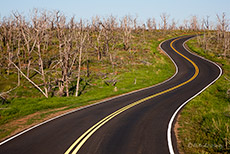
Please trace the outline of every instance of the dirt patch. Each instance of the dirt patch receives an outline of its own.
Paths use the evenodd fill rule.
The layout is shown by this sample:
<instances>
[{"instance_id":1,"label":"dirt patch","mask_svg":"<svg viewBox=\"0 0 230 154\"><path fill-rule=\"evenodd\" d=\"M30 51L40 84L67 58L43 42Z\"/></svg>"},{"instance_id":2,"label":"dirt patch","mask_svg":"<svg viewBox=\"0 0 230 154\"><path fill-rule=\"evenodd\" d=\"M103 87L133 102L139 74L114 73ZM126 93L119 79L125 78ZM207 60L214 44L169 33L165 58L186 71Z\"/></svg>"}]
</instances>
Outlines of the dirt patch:
<instances>
[{"instance_id":1,"label":"dirt patch","mask_svg":"<svg viewBox=\"0 0 230 154\"><path fill-rule=\"evenodd\" d=\"M159 38L156 40L161 41L165 38Z\"/></svg>"},{"instance_id":2,"label":"dirt patch","mask_svg":"<svg viewBox=\"0 0 230 154\"><path fill-rule=\"evenodd\" d=\"M181 150L180 146L181 144L181 140L179 138L179 129L182 127L179 125L180 115L179 113L176 119L175 125L174 126L174 130L176 138L177 144L177 148L180 154L184 154L185 153Z\"/></svg>"},{"instance_id":3,"label":"dirt patch","mask_svg":"<svg viewBox=\"0 0 230 154\"><path fill-rule=\"evenodd\" d=\"M74 110L78 109L77 108L71 109L67 109L67 107L63 107L61 108L53 109L35 113L13 121L1 126L1 130L2 128L5 132L9 132L11 133L7 136L1 139L0 138L0 142L6 139L23 131L38 124L43 122L47 120L58 116L71 111Z\"/></svg>"},{"instance_id":4,"label":"dirt patch","mask_svg":"<svg viewBox=\"0 0 230 154\"><path fill-rule=\"evenodd\" d=\"M159 45L157 48L157 49L160 53L161 54L168 56L167 55L160 47Z\"/></svg>"}]
</instances>

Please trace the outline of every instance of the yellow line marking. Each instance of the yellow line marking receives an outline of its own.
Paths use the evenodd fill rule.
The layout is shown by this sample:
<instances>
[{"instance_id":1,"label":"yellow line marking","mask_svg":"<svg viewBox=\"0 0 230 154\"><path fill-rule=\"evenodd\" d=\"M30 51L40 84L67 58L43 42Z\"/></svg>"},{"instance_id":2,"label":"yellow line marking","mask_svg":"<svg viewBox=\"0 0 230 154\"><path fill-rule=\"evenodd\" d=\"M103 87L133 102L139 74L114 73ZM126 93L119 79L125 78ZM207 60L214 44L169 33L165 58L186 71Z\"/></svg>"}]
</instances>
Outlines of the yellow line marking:
<instances>
[{"instance_id":1,"label":"yellow line marking","mask_svg":"<svg viewBox=\"0 0 230 154\"><path fill-rule=\"evenodd\" d=\"M106 123L116 116L125 111L131 108L148 100L153 98L171 91L176 89L190 82L196 78L199 73L199 69L197 65L191 60L179 52L173 47L173 43L182 38L177 38L170 43L170 47L178 54L187 60L194 66L195 70L195 72L193 76L188 80L178 85L171 88L158 93L142 99L137 101L122 108L116 111L104 118L89 129L76 140L69 148L65 153L66 154L68 154L73 150L72 154L76 154L83 145L88 139L89 137L93 135L94 131L95 132Z\"/></svg>"}]
</instances>

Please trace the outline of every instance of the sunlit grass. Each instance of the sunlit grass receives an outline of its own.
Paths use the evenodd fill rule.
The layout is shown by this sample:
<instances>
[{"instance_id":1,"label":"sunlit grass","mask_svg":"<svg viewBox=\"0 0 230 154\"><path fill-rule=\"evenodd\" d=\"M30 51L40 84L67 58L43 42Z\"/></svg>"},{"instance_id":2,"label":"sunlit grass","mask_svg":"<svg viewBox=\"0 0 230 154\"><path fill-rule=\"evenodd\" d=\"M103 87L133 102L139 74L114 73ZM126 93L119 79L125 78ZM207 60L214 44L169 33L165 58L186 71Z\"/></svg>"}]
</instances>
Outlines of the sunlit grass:
<instances>
[{"instance_id":1,"label":"sunlit grass","mask_svg":"<svg viewBox=\"0 0 230 154\"><path fill-rule=\"evenodd\" d=\"M224 59L212 53L205 53L197 44L195 38L187 43L190 48L197 53L211 60L216 62L222 66L224 73L217 82L202 93L186 105L181 114L179 121L180 126L179 131L180 148L183 152L188 153L200 154L201 153L230 153L230 132L229 128L230 124L230 98L227 92L230 87L230 83L227 79L230 75L230 63L229 59Z\"/></svg>"}]
</instances>

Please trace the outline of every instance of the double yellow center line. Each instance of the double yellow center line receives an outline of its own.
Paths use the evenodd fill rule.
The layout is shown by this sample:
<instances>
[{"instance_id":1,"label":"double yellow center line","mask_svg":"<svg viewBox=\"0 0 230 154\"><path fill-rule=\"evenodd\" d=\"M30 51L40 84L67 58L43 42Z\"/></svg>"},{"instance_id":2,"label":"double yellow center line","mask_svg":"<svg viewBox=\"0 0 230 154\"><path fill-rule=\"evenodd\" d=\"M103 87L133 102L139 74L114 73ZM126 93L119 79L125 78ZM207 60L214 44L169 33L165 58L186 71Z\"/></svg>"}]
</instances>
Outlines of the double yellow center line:
<instances>
[{"instance_id":1,"label":"double yellow center line","mask_svg":"<svg viewBox=\"0 0 230 154\"><path fill-rule=\"evenodd\" d=\"M171 91L176 89L190 82L195 79L198 75L199 73L199 69L197 65L191 60L179 52L173 47L173 43L181 38L177 38L170 43L170 47L178 54L187 60L194 66L195 70L195 72L193 76L188 80L178 85L163 91L158 93L142 99L137 101L122 108L112 113L94 125L78 138L69 148L65 153L66 154L71 154L69 153L76 154L83 145L89 138L91 136L101 127L106 123L121 113L135 106L153 98Z\"/></svg>"}]
</instances>

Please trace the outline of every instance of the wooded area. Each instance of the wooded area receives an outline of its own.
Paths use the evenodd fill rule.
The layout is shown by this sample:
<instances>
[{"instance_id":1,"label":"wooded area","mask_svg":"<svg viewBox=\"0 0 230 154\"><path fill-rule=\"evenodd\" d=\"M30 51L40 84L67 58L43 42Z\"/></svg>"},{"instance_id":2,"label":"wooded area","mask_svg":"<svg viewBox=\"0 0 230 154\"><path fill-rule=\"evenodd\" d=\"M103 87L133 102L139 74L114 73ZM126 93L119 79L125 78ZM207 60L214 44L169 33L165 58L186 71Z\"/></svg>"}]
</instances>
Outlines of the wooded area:
<instances>
[{"instance_id":1,"label":"wooded area","mask_svg":"<svg viewBox=\"0 0 230 154\"><path fill-rule=\"evenodd\" d=\"M76 18L75 16L69 19L62 13L58 11L51 11L34 9L29 16L24 16L17 12L13 12L10 17L5 17L0 20L0 74L7 78L8 75L17 74L17 84L15 88L12 88L7 91L1 91L0 95L2 99L6 99L4 95L21 85L21 79L24 78L29 82L46 97L55 96L69 96L71 95L80 96L80 82L85 80L85 77L89 77L93 74L90 69L91 61L100 61L102 66L105 63L110 65L115 75L116 73L117 62L116 51L123 50L129 52L136 49L132 43L136 34L141 35L144 43L146 31L151 32L153 31L164 34L168 31L190 31L203 32L202 36L198 37L200 44L204 46L207 52L216 52L217 46L222 46L223 51L218 51L222 57L229 58L230 54L230 46L229 21L224 13L221 15L217 15L217 25L211 25L208 16L200 21L197 16L193 16L188 20L184 20L183 25L178 25L175 19L169 20L170 15L163 13L160 15L161 22L157 24L155 18L149 18L146 23L141 23L137 22L137 17L127 15L120 19L112 15L108 17L101 18L97 16L88 21Z\"/></svg>"}]
</instances>

